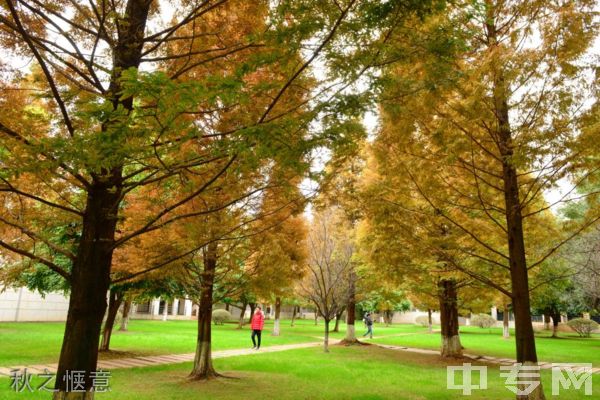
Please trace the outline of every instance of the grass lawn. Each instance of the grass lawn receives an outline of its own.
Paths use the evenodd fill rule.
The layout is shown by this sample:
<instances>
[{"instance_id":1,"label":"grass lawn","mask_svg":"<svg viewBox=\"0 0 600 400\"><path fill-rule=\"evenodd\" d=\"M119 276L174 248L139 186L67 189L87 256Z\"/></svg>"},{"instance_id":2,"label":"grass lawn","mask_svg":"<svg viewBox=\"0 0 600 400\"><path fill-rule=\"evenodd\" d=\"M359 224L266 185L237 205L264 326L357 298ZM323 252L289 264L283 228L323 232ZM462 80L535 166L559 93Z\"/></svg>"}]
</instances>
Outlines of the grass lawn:
<instances>
[{"instance_id":1,"label":"grass lawn","mask_svg":"<svg viewBox=\"0 0 600 400\"><path fill-rule=\"evenodd\" d=\"M581 338L576 334L559 332L559 339L550 338L550 332L545 331L536 334L536 348L539 360L549 362L591 363L596 367L600 367L600 334L596 334L589 338ZM511 339L502 339L502 328L483 329L476 327L460 327L461 341L466 353L494 356L505 358L515 358L515 348L514 331L511 330ZM440 349L440 335L435 333L430 335L412 335L377 338L373 341L377 343L432 349Z\"/></svg>"},{"instance_id":2,"label":"grass lawn","mask_svg":"<svg viewBox=\"0 0 600 400\"><path fill-rule=\"evenodd\" d=\"M464 397L460 391L446 389L446 363L438 357L383 349L373 346L346 347L332 346L331 353L325 355L320 348L314 348L227 358L215 360L216 369L236 379L220 379L207 382L190 382L185 379L191 368L191 363L113 371L110 381L111 393L97 395L97 399L135 400L146 399L177 400L244 399L354 399L358 400L395 399L422 399L441 400ZM505 388L498 367L490 366L488 370L488 390L476 390L464 399L509 399L515 396ZM28 393L14 393L10 391L8 378L1 378L0 383L0 398L8 400L29 399L49 399L49 394L40 392ZM585 399L584 392L571 389L560 392L560 399ZM548 397L551 390L550 373L543 370L542 377ZM600 376L594 374L593 385L600 391ZM34 378L33 387L37 386Z\"/></svg>"},{"instance_id":3,"label":"grass lawn","mask_svg":"<svg viewBox=\"0 0 600 400\"><path fill-rule=\"evenodd\" d=\"M114 331L111 340L111 348L116 352L100 354L102 359L125 356L188 353L195 352L197 329L197 322L193 320L176 320L163 322L159 320L131 320L129 326L129 331L125 332ZM57 362L60 351L64 329L64 323L53 323L47 322L33 323L0 323L0 366L26 365ZM289 321L283 320L281 324L281 335L277 337L270 336L273 325L273 320L267 320L263 337L263 346L318 341L323 335L324 324L320 322L316 327L313 320L298 320L293 328ZM241 330L237 329L237 324L227 324L218 326L213 325L213 350L218 350L251 347L249 325ZM425 332L424 328L411 325L397 325L386 327L376 325L376 335L392 335ZM331 334L331 338L342 338L345 333L345 325L340 323L340 332ZM357 334L362 333L362 321L357 324Z\"/></svg>"}]
</instances>

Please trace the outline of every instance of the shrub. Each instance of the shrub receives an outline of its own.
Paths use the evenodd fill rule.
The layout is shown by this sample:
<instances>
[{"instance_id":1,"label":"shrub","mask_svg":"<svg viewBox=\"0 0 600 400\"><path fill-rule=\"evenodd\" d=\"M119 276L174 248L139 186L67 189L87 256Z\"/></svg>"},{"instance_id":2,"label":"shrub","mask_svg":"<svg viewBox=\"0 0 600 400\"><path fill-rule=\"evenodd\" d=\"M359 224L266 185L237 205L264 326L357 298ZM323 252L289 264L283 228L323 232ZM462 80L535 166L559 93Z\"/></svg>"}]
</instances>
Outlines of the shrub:
<instances>
[{"instance_id":1,"label":"shrub","mask_svg":"<svg viewBox=\"0 0 600 400\"><path fill-rule=\"evenodd\" d=\"M428 327L429 325L428 315L422 315L415 318L415 323L424 327Z\"/></svg>"},{"instance_id":2,"label":"shrub","mask_svg":"<svg viewBox=\"0 0 600 400\"><path fill-rule=\"evenodd\" d=\"M580 337L590 337L592 332L597 329L599 325L595 321L587 319L581 318L577 318L571 320L566 323L572 329L579 334Z\"/></svg>"},{"instance_id":3,"label":"shrub","mask_svg":"<svg viewBox=\"0 0 600 400\"><path fill-rule=\"evenodd\" d=\"M231 313L229 311L222 309L217 309L212 312L212 319L215 324L216 325L220 324L223 325L225 321L232 319Z\"/></svg>"},{"instance_id":4,"label":"shrub","mask_svg":"<svg viewBox=\"0 0 600 400\"><path fill-rule=\"evenodd\" d=\"M490 328L494 326L495 326L496 322L495 318L487 314L479 314L472 316L471 320L471 324L475 326L477 326L481 328Z\"/></svg>"}]
</instances>

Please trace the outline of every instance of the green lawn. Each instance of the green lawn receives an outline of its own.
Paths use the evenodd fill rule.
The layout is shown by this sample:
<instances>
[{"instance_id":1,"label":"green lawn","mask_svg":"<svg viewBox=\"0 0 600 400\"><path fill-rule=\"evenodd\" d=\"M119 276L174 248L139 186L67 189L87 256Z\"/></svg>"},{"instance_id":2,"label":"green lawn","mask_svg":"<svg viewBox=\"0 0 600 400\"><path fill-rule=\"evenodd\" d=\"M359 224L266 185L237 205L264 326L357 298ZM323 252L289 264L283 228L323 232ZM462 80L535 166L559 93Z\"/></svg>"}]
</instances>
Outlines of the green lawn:
<instances>
[{"instance_id":1,"label":"green lawn","mask_svg":"<svg viewBox=\"0 0 600 400\"><path fill-rule=\"evenodd\" d=\"M600 366L600 335L596 334L591 338L581 338L576 334L560 332L558 340L551 338L549 332L541 332L536 334L536 347L539 360L549 362L591 363L595 366ZM511 339L502 339L502 328L484 329L476 327L460 327L461 342L467 353L493 356L505 358L515 358L515 348L514 331L511 331ZM373 342L384 344L433 349L440 349L440 339L439 334L412 335L377 338Z\"/></svg>"},{"instance_id":2,"label":"green lawn","mask_svg":"<svg viewBox=\"0 0 600 400\"><path fill-rule=\"evenodd\" d=\"M437 400L458 398L473 399L506 399L515 397L504 386L504 378L500 377L498 368L493 366L488 367L488 390L474 391L471 396L463 397L460 391L446 389L446 363L436 356L422 355L384 349L373 346L347 347L333 346L329 354L324 354L320 348L315 348L228 358L215 360L216 369L236 379L220 379L207 382L190 382L185 378L191 369L191 363L113 371L110 381L111 393L97 395L98 399L134 400L145 399L177 400L244 399L354 399L359 400L394 399L426 399ZM0 398L8 400L29 399L49 399L48 393L11 393L9 386L9 379L0 379ZM560 392L560 399L579 399L590 398L572 388ZM550 372L543 371L542 376L547 396L551 395ZM594 375L593 385L599 388L600 376Z\"/></svg>"},{"instance_id":3,"label":"green lawn","mask_svg":"<svg viewBox=\"0 0 600 400\"><path fill-rule=\"evenodd\" d=\"M125 356L188 353L195 351L196 321L173 321L131 320L128 332L114 331L111 344L114 353L101 354L101 358ZM0 323L0 339L2 344L0 354L0 366L24 365L57 362L65 323ZM549 332L537 333L537 350L540 361L559 362L590 362L600 367L600 335L595 335L589 339L581 339L576 334L560 333L561 338L555 339L549 338ZM475 327L461 327L461 339L467 353L514 358L515 350L514 336L507 340L501 338L501 329L482 329ZM427 334L423 327L412 325L394 325L389 328L377 323L374 328L376 343L433 349L439 349L440 343L439 333ZM324 326L322 322L315 326L313 320L299 320L294 327L290 327L290 321L281 321L281 336L271 337L272 321L267 320L263 337L263 346L318 341L323 335ZM239 330L236 324L226 324L222 326L213 326L213 349L217 350L250 347L249 326ZM331 338L343 338L346 325L341 324L339 333L331 333ZM359 337L365 331L360 321L356 326Z\"/></svg>"},{"instance_id":4,"label":"green lawn","mask_svg":"<svg viewBox=\"0 0 600 400\"><path fill-rule=\"evenodd\" d=\"M112 336L111 347L115 354L101 354L101 358L109 358L117 356L151 355L162 354L190 353L195 351L197 328L197 322L189 320L168 321L144 320L131 320L128 333L115 330ZM64 331L64 323L0 323L0 337L1 343L0 366L26 365L57 362ZM298 320L293 328L285 319L281 324L281 335L275 338L271 334L273 321L267 320L263 337L263 346L318 341L323 335L324 324L320 322L316 327L313 320ZM213 349L216 350L251 347L249 325L240 331L235 323L219 326L213 325ZM396 325L389 327L378 326L376 328L376 335L392 335L416 332L425 332L423 328L412 325ZM341 324L339 333L331 333L332 338L343 338L346 325ZM357 327L357 333L362 334L362 321Z\"/></svg>"},{"instance_id":5,"label":"green lawn","mask_svg":"<svg viewBox=\"0 0 600 400\"><path fill-rule=\"evenodd\" d=\"M214 361L217 369L233 378L206 382L190 382L185 378L191 369L191 363L111 371L111 393L97 395L98 399L138 400L143 399L266 399L450 399L462 396L460 392L446 389L446 362L435 356L383 349L375 346L343 347L333 345L331 354L324 354L320 348L313 348L218 359ZM184 353L195 351L196 321L153 321L133 320L127 333L115 332L111 346L122 355ZM0 366L22 365L55 362L59 353L64 323L1 323L0 328ZM540 333L537 342L539 358L544 361L563 362L591 362L596 366L600 365L600 335L587 339L581 339L571 334L561 333L562 339L550 339L547 333ZM466 352L514 358L514 339L504 340L499 329L483 329L472 327L461 327L461 336ZM428 334L423 327L412 325L396 325L388 327L377 324L374 329L375 337L373 342L424 348L438 349L440 341L439 333ZM263 340L264 346L315 341L323 336L323 323L315 326L313 321L301 320L292 328L287 321L282 321L282 336L271 337L272 321L267 321ZM213 327L213 349L245 348L250 346L248 326L239 331L234 323ZM514 397L504 386L504 381L497 366L490 366L488 370L489 390L473 392L469 399L503 399ZM15 393L11 391L9 378L0 378L0 399L49 399L47 392ZM582 392L571 389L561 392L560 399L586 399ZM549 371L543 371L542 375L548 396L551 388ZM343 338L345 326L341 325L339 333L331 333L332 338ZM357 323L357 335L365 332L362 323ZM595 374L593 381L595 386L600 385L600 376ZM38 377L33 377L32 387L39 383Z\"/></svg>"}]
</instances>

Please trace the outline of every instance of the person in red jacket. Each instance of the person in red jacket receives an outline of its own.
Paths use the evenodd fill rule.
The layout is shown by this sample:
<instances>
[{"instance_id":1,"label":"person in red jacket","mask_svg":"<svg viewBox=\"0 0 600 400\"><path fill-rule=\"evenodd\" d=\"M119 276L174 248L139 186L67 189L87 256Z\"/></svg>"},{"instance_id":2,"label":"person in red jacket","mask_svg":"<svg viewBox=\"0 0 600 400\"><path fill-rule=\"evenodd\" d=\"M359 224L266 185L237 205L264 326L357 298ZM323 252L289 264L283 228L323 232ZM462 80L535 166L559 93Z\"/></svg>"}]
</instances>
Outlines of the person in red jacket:
<instances>
[{"instance_id":1,"label":"person in red jacket","mask_svg":"<svg viewBox=\"0 0 600 400\"><path fill-rule=\"evenodd\" d=\"M253 349L259 350L261 343L261 333L263 329L264 325L264 315L260 306L257 306L256 310L252 318L251 323L251 327L252 331L251 338L254 345ZM258 337L256 342L255 337Z\"/></svg>"}]
</instances>

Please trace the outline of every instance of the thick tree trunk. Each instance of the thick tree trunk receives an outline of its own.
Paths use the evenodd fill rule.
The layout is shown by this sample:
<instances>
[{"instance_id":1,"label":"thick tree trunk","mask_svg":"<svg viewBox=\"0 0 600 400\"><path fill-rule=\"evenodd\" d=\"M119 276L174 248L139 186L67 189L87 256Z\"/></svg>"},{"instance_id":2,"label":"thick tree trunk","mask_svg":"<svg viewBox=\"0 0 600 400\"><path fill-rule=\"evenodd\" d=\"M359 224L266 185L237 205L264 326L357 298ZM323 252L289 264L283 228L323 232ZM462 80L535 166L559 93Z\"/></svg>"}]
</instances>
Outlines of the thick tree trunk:
<instances>
[{"instance_id":1,"label":"thick tree trunk","mask_svg":"<svg viewBox=\"0 0 600 400\"><path fill-rule=\"evenodd\" d=\"M346 330L346 334L344 339L344 343L349 344L353 344L359 342L356 336L355 322L356 318L356 275L353 267L350 272L351 276L350 277L349 293L347 305Z\"/></svg>"},{"instance_id":2,"label":"thick tree trunk","mask_svg":"<svg viewBox=\"0 0 600 400\"><path fill-rule=\"evenodd\" d=\"M295 320L297 313L298 306L293 306L293 312L291 320L291 327L294 327Z\"/></svg>"},{"instance_id":3,"label":"thick tree trunk","mask_svg":"<svg viewBox=\"0 0 600 400\"><path fill-rule=\"evenodd\" d=\"M91 372L96 371L101 325L107 305L106 298L109 286L118 204L122 186L120 176L120 170L114 170L106 177L95 176L93 186L89 192L83 219L83 228L76 259L73 265L71 277L71 292L66 324L56 378L54 398L58 400L93 399L93 393L89 392L82 393L69 391L67 371L85 371L85 389L89 391L92 387Z\"/></svg>"},{"instance_id":4,"label":"thick tree trunk","mask_svg":"<svg viewBox=\"0 0 600 400\"><path fill-rule=\"evenodd\" d=\"M356 316L356 294L354 274L354 270L351 271L350 287L348 301L347 306L346 329L346 334L344 339L344 343L349 344L353 344L359 342L356 336L356 330L355 326Z\"/></svg>"},{"instance_id":5,"label":"thick tree trunk","mask_svg":"<svg viewBox=\"0 0 600 400\"><path fill-rule=\"evenodd\" d=\"M238 328L241 330L244 324L244 315L247 307L247 303L243 301L240 313Z\"/></svg>"},{"instance_id":6,"label":"thick tree trunk","mask_svg":"<svg viewBox=\"0 0 600 400\"><path fill-rule=\"evenodd\" d=\"M167 299L165 299L165 304L163 309L162 320L163 321L167 321L168 319L168 306L169 304Z\"/></svg>"},{"instance_id":7,"label":"thick tree trunk","mask_svg":"<svg viewBox=\"0 0 600 400\"><path fill-rule=\"evenodd\" d=\"M342 315L345 310L345 308L344 306L335 316L335 323L334 327L333 332L339 332L339 325Z\"/></svg>"},{"instance_id":8,"label":"thick tree trunk","mask_svg":"<svg viewBox=\"0 0 600 400\"><path fill-rule=\"evenodd\" d=\"M544 321L544 330L550 330L551 315L549 311L547 311L543 313Z\"/></svg>"},{"instance_id":9,"label":"thick tree trunk","mask_svg":"<svg viewBox=\"0 0 600 400\"><path fill-rule=\"evenodd\" d=\"M553 329L552 330L552 338L557 338L558 336L558 326L560 322L560 313L558 312L556 312L552 314Z\"/></svg>"},{"instance_id":10,"label":"thick tree trunk","mask_svg":"<svg viewBox=\"0 0 600 400\"><path fill-rule=\"evenodd\" d=\"M330 320L326 319L325 320L325 324L324 343L324 352L329 352L329 328Z\"/></svg>"},{"instance_id":11,"label":"thick tree trunk","mask_svg":"<svg viewBox=\"0 0 600 400\"><path fill-rule=\"evenodd\" d=\"M228 311L230 310L230 307L229 303L225 303L225 310Z\"/></svg>"},{"instance_id":12,"label":"thick tree trunk","mask_svg":"<svg viewBox=\"0 0 600 400\"><path fill-rule=\"evenodd\" d=\"M508 245L512 295L512 302L515 321L516 354L517 362L527 366L537 365L537 357L534 333L531 318L528 276L524 239L522 209L520 200L518 176L514 158L514 146L510 124L508 100L508 86L505 80L502 68L502 63L498 62L493 73L493 96L495 116L497 123L496 139L502 161L502 172ZM488 18L486 24L490 52L497 52L497 31L494 13L494 6L490 0L486 0ZM541 382L538 387L529 395L517 397L534 400L545 399Z\"/></svg>"},{"instance_id":13,"label":"thick tree trunk","mask_svg":"<svg viewBox=\"0 0 600 400\"><path fill-rule=\"evenodd\" d=\"M248 323L250 324L252 322L252 318L254 314L257 304L255 303L249 303L250 309L250 318L249 316Z\"/></svg>"},{"instance_id":14,"label":"thick tree trunk","mask_svg":"<svg viewBox=\"0 0 600 400\"><path fill-rule=\"evenodd\" d=\"M390 326L392 324L393 314L394 312L391 310L387 310L383 312L385 313L384 314L386 326Z\"/></svg>"},{"instance_id":15,"label":"thick tree trunk","mask_svg":"<svg viewBox=\"0 0 600 400\"><path fill-rule=\"evenodd\" d=\"M102 334L102 338L100 347L99 351L108 351L110 348L110 341L115 320L120 306L121 306L123 299L123 294L115 291L111 289L109 297L109 302L106 320L104 326Z\"/></svg>"},{"instance_id":16,"label":"thick tree trunk","mask_svg":"<svg viewBox=\"0 0 600 400\"><path fill-rule=\"evenodd\" d=\"M211 352L211 326L214 279L217 263L217 242L208 245L204 253L204 268L202 276L201 289L201 295L198 312L198 331L196 352L194 362L193 369L189 376L190 379L197 380L204 380L214 378L220 376L213 368Z\"/></svg>"},{"instance_id":17,"label":"thick tree trunk","mask_svg":"<svg viewBox=\"0 0 600 400\"><path fill-rule=\"evenodd\" d=\"M280 321L281 303L281 299L280 297L276 297L275 308L275 314L274 325L272 333L272 336L279 336L280 334Z\"/></svg>"},{"instance_id":18,"label":"thick tree trunk","mask_svg":"<svg viewBox=\"0 0 600 400\"><path fill-rule=\"evenodd\" d=\"M509 309L507 304L505 304L503 310L503 338L507 339L510 338L509 323Z\"/></svg>"},{"instance_id":19,"label":"thick tree trunk","mask_svg":"<svg viewBox=\"0 0 600 400\"><path fill-rule=\"evenodd\" d=\"M129 315L131 308L131 304L132 304L131 300L125 300L124 303L123 310L123 314L121 324L119 330L120 331L127 331L128 329Z\"/></svg>"},{"instance_id":20,"label":"thick tree trunk","mask_svg":"<svg viewBox=\"0 0 600 400\"><path fill-rule=\"evenodd\" d=\"M458 303L456 281L452 279L443 279L438 283L439 293L438 293L440 305L441 339L442 339L441 354L442 357L462 357L462 348L459 335L458 312Z\"/></svg>"},{"instance_id":21,"label":"thick tree trunk","mask_svg":"<svg viewBox=\"0 0 600 400\"><path fill-rule=\"evenodd\" d=\"M432 325L432 309L428 309L428 332L431 333L433 332Z\"/></svg>"}]
</instances>

